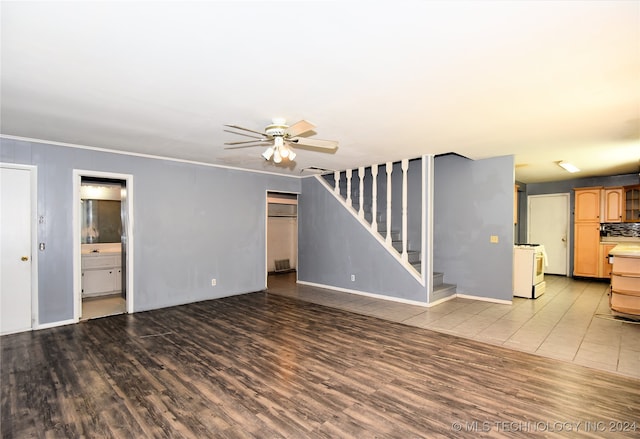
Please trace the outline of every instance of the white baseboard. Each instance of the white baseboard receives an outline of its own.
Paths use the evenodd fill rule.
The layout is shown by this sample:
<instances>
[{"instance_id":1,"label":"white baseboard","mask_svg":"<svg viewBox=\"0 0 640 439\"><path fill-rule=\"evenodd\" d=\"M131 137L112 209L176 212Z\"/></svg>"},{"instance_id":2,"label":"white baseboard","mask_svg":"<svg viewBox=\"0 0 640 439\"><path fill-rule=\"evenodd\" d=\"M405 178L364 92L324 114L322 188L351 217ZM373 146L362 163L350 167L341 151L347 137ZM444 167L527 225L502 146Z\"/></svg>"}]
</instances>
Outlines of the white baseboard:
<instances>
[{"instance_id":1,"label":"white baseboard","mask_svg":"<svg viewBox=\"0 0 640 439\"><path fill-rule=\"evenodd\" d=\"M339 287L305 281L297 280L298 284L342 292L380 299L395 302L419 306L429 308L456 298L468 299L495 303L512 305L512 301L470 295L456 294L443 298L431 303L420 302L418 301L371 293Z\"/></svg>"},{"instance_id":2,"label":"white baseboard","mask_svg":"<svg viewBox=\"0 0 640 439\"><path fill-rule=\"evenodd\" d=\"M482 301L494 303L511 305L513 301L509 300L497 299L477 296L461 294L456 294L456 297L460 298L467 299Z\"/></svg>"},{"instance_id":3,"label":"white baseboard","mask_svg":"<svg viewBox=\"0 0 640 439\"><path fill-rule=\"evenodd\" d=\"M34 325L33 330L39 330L52 328L60 326L64 326L66 325L79 323L73 319L68 320L61 321L55 322L42 324Z\"/></svg>"},{"instance_id":4,"label":"white baseboard","mask_svg":"<svg viewBox=\"0 0 640 439\"><path fill-rule=\"evenodd\" d=\"M430 305L424 302L388 296L374 293L370 293L361 291L327 285L309 282L298 280L297 283L300 284L326 289L348 293L380 299L424 307L429 307Z\"/></svg>"},{"instance_id":5,"label":"white baseboard","mask_svg":"<svg viewBox=\"0 0 640 439\"><path fill-rule=\"evenodd\" d=\"M458 295L454 294L453 295L441 298L441 299L435 301L428 304L428 307L432 307L448 301L456 298L457 296Z\"/></svg>"}]
</instances>

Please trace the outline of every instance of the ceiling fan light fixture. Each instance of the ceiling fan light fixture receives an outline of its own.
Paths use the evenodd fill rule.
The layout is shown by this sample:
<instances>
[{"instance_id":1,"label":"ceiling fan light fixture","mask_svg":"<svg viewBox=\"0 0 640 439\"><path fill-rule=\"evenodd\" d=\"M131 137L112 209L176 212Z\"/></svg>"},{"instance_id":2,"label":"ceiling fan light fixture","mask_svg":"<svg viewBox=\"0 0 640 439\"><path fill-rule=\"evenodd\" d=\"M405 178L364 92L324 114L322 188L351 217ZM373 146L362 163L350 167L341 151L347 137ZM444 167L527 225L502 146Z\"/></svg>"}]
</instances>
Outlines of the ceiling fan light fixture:
<instances>
[{"instance_id":1,"label":"ceiling fan light fixture","mask_svg":"<svg viewBox=\"0 0 640 439\"><path fill-rule=\"evenodd\" d=\"M274 149L273 147L269 147L263 153L262 155L266 161L270 160L274 153Z\"/></svg>"},{"instance_id":2,"label":"ceiling fan light fixture","mask_svg":"<svg viewBox=\"0 0 640 439\"><path fill-rule=\"evenodd\" d=\"M564 161L560 161L559 163L558 161L558 165L564 169L568 172L573 173L579 172L581 170L572 164Z\"/></svg>"},{"instance_id":3,"label":"ceiling fan light fixture","mask_svg":"<svg viewBox=\"0 0 640 439\"><path fill-rule=\"evenodd\" d=\"M290 126L286 124L285 118L274 118L271 125L266 126L264 131L260 131L236 125L224 125L234 130L224 130L231 133L248 137L254 139L236 142L228 142L224 145L232 145L224 149L231 149L252 147L272 143L261 155L266 160L278 164L284 161L293 161L297 156L293 148L297 146L304 146L316 149L324 149L334 151L338 148L338 142L329 140L313 139L306 137L298 137L303 134L313 132L315 125L305 120L301 120Z\"/></svg>"}]
</instances>

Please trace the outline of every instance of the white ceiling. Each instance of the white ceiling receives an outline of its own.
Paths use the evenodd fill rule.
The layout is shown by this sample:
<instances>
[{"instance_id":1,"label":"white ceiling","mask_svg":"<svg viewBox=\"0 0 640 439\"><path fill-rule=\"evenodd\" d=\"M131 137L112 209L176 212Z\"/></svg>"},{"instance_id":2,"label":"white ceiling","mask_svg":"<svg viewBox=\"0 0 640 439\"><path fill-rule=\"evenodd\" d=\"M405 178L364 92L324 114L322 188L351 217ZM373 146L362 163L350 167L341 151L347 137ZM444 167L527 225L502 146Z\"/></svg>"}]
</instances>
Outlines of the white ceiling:
<instances>
[{"instance_id":1,"label":"white ceiling","mask_svg":"<svg viewBox=\"0 0 640 439\"><path fill-rule=\"evenodd\" d=\"M529 183L590 176L635 173L640 169L640 1L506 1L252 2L1 2L2 43L1 133L5 135L117 150L296 175L308 166L342 169L450 151L474 159L515 154L517 180ZM277 166L262 159L260 147L224 150L224 142L246 140L223 131L223 124L236 124L261 131L273 117L283 117L292 123L303 118L317 124L316 137L341 142L335 155L299 149L295 166ZM554 163L561 160L570 161L584 171L569 175Z\"/></svg>"}]
</instances>

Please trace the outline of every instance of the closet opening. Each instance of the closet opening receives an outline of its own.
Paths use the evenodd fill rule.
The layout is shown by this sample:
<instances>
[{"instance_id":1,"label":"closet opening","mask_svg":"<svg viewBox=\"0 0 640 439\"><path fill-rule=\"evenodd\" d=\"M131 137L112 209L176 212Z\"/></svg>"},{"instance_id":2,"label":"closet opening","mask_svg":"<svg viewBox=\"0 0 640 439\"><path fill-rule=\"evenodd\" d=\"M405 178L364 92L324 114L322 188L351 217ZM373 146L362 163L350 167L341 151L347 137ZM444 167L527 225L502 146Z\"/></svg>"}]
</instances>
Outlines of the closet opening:
<instances>
[{"instance_id":1,"label":"closet opening","mask_svg":"<svg viewBox=\"0 0 640 439\"><path fill-rule=\"evenodd\" d=\"M296 277L298 254L298 225L297 221L298 193L267 192L266 248L266 269L268 278L272 279L276 276L286 274L295 280Z\"/></svg>"}]
</instances>

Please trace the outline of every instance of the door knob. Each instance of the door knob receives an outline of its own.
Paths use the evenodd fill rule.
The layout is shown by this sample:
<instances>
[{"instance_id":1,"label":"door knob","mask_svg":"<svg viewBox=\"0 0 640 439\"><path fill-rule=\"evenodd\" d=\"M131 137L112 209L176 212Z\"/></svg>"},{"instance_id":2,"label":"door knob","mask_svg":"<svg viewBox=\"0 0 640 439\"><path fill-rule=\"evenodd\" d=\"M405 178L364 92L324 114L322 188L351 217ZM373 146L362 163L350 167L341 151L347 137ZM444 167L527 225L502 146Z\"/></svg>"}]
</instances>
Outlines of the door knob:
<instances>
[{"instance_id":1,"label":"door knob","mask_svg":"<svg viewBox=\"0 0 640 439\"><path fill-rule=\"evenodd\" d=\"M21 259L21 261L27 261L29 260L28 256L22 256Z\"/></svg>"}]
</instances>

